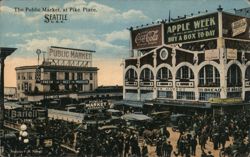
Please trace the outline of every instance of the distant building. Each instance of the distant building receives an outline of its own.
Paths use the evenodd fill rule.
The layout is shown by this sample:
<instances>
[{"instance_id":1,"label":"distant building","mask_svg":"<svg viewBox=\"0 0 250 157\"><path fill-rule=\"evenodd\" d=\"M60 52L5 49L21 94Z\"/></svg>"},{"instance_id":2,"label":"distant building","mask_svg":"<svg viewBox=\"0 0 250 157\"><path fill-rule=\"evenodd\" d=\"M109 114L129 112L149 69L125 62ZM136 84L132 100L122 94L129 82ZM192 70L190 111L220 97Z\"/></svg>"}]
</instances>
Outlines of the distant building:
<instances>
[{"instance_id":1,"label":"distant building","mask_svg":"<svg viewBox=\"0 0 250 157\"><path fill-rule=\"evenodd\" d=\"M248 18L250 18L250 7L246 8L239 9L237 10L236 8L235 13L235 14L240 16L244 16Z\"/></svg>"},{"instance_id":2,"label":"distant building","mask_svg":"<svg viewBox=\"0 0 250 157\"><path fill-rule=\"evenodd\" d=\"M250 19L246 17L224 12L222 8L218 8L218 12L192 17L171 22L162 21L155 25L142 28L135 29L131 27L131 43L132 47L130 57L124 60L124 83L123 96L124 100L145 101L151 101L155 104L168 104L177 105L176 102L189 102L189 104L198 107L209 107L215 103L218 104L230 103L236 105L240 102L245 101L250 101ZM189 105L186 103L182 106Z\"/></svg>"},{"instance_id":3,"label":"distant building","mask_svg":"<svg viewBox=\"0 0 250 157\"><path fill-rule=\"evenodd\" d=\"M75 97L74 93L85 92L89 92L94 91L98 86L98 82L97 78L98 67L92 67L92 53L95 51L88 50L65 48L61 47L57 47L51 46L47 54L47 59L40 65L26 66L16 67L17 85L17 96L19 100L39 101L47 97L48 98Z\"/></svg>"}]
</instances>

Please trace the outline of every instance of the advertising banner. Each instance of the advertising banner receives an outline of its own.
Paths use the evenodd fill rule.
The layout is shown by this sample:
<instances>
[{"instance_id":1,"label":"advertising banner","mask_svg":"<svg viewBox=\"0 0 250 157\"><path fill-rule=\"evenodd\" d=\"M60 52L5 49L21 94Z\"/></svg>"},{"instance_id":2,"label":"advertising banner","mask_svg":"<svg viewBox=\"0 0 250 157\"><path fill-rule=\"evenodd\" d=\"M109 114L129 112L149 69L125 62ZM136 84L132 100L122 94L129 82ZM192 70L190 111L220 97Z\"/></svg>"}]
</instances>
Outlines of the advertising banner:
<instances>
[{"instance_id":1,"label":"advertising banner","mask_svg":"<svg viewBox=\"0 0 250 157\"><path fill-rule=\"evenodd\" d=\"M213 38L219 37L218 36L218 13L212 13L214 14L210 14L203 16L196 17L188 19L182 20L176 22L166 23L164 27L165 35L165 44L170 44L188 42Z\"/></svg>"},{"instance_id":2,"label":"advertising banner","mask_svg":"<svg viewBox=\"0 0 250 157\"><path fill-rule=\"evenodd\" d=\"M235 15L227 14L228 13L224 13L222 14L223 22L223 37L234 38L239 39L250 40L250 19L243 17Z\"/></svg>"},{"instance_id":3,"label":"advertising banner","mask_svg":"<svg viewBox=\"0 0 250 157\"><path fill-rule=\"evenodd\" d=\"M162 44L162 29L161 25L156 25L158 26L155 26L139 29L132 31L132 49L144 49L152 47L154 47L158 46Z\"/></svg>"}]
</instances>

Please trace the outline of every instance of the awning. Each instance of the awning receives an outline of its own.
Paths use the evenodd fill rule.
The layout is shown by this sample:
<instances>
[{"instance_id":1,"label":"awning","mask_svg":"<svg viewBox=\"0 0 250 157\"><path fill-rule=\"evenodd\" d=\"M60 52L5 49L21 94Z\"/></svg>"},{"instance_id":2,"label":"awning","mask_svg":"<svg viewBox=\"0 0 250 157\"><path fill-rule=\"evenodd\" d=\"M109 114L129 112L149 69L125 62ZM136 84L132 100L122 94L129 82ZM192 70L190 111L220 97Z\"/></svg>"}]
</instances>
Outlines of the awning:
<instances>
[{"instance_id":1,"label":"awning","mask_svg":"<svg viewBox=\"0 0 250 157\"><path fill-rule=\"evenodd\" d=\"M130 121L151 121L152 119L152 118L147 116L143 114L142 114L128 113L130 114L126 114L122 116L122 119Z\"/></svg>"},{"instance_id":2,"label":"awning","mask_svg":"<svg viewBox=\"0 0 250 157\"><path fill-rule=\"evenodd\" d=\"M141 101L137 101L125 100L121 100L123 101L115 102L114 105L122 105L131 107L135 107L142 108L143 106L143 102Z\"/></svg>"}]
</instances>

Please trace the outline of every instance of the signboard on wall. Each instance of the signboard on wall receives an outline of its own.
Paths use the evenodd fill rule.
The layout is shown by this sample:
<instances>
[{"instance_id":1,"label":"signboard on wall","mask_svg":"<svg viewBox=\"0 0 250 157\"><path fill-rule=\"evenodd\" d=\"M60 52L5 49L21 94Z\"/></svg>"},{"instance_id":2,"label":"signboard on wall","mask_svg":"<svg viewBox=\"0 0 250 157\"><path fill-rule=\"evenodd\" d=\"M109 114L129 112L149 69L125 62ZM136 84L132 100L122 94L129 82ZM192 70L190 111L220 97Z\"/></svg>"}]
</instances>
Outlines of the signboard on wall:
<instances>
[{"instance_id":1,"label":"signboard on wall","mask_svg":"<svg viewBox=\"0 0 250 157\"><path fill-rule=\"evenodd\" d=\"M134 30L132 32L132 49L144 49L158 46L162 44L162 29L161 25L158 25L150 27Z\"/></svg>"},{"instance_id":2,"label":"signboard on wall","mask_svg":"<svg viewBox=\"0 0 250 157\"><path fill-rule=\"evenodd\" d=\"M223 22L223 37L234 38L248 40L250 40L250 19L248 18L239 16L226 13L224 13L222 14Z\"/></svg>"},{"instance_id":3,"label":"signboard on wall","mask_svg":"<svg viewBox=\"0 0 250 157\"><path fill-rule=\"evenodd\" d=\"M48 59L51 60L62 60L83 61L91 61L92 59L92 53L90 51L77 49L64 48L58 47L50 47L48 51Z\"/></svg>"},{"instance_id":4,"label":"signboard on wall","mask_svg":"<svg viewBox=\"0 0 250 157\"><path fill-rule=\"evenodd\" d=\"M206 50L205 53L205 60L207 61L218 60L220 56L220 53L218 49L212 49L210 50Z\"/></svg>"},{"instance_id":5,"label":"signboard on wall","mask_svg":"<svg viewBox=\"0 0 250 157\"><path fill-rule=\"evenodd\" d=\"M165 44L181 43L207 39L214 38L218 37L218 13L212 13L214 14L210 14L203 16L196 17L178 21L176 22L166 23L164 27Z\"/></svg>"},{"instance_id":6,"label":"signboard on wall","mask_svg":"<svg viewBox=\"0 0 250 157\"><path fill-rule=\"evenodd\" d=\"M237 59L237 49L227 49L227 59Z\"/></svg>"},{"instance_id":7,"label":"signboard on wall","mask_svg":"<svg viewBox=\"0 0 250 157\"><path fill-rule=\"evenodd\" d=\"M89 84L89 80L41 80L41 84Z\"/></svg>"}]
</instances>

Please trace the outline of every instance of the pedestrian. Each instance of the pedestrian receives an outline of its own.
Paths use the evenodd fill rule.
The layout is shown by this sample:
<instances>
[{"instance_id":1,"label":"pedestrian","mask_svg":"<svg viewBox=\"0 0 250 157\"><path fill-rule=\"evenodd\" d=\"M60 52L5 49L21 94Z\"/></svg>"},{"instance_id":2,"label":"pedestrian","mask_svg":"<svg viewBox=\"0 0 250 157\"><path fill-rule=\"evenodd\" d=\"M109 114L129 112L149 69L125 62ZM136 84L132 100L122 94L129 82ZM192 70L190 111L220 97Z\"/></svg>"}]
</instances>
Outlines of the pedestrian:
<instances>
[{"instance_id":1,"label":"pedestrian","mask_svg":"<svg viewBox=\"0 0 250 157\"><path fill-rule=\"evenodd\" d=\"M173 150L173 146L172 146L170 141L168 141L167 150L167 155L165 156L170 157L171 157L172 152Z\"/></svg>"},{"instance_id":2,"label":"pedestrian","mask_svg":"<svg viewBox=\"0 0 250 157\"><path fill-rule=\"evenodd\" d=\"M148 149L146 144L144 144L142 148L142 157L148 157Z\"/></svg>"},{"instance_id":3,"label":"pedestrian","mask_svg":"<svg viewBox=\"0 0 250 157\"><path fill-rule=\"evenodd\" d=\"M162 150L163 154L164 157L167 156L168 146L168 144L167 139L163 144L162 148L163 152Z\"/></svg>"},{"instance_id":4,"label":"pedestrian","mask_svg":"<svg viewBox=\"0 0 250 157\"><path fill-rule=\"evenodd\" d=\"M195 137L192 137L190 142L191 148L191 155L195 156L196 155L196 151L197 141Z\"/></svg>"},{"instance_id":5,"label":"pedestrian","mask_svg":"<svg viewBox=\"0 0 250 157\"><path fill-rule=\"evenodd\" d=\"M208 153L207 157L214 157L211 152L212 151L208 151Z\"/></svg>"}]
</instances>

